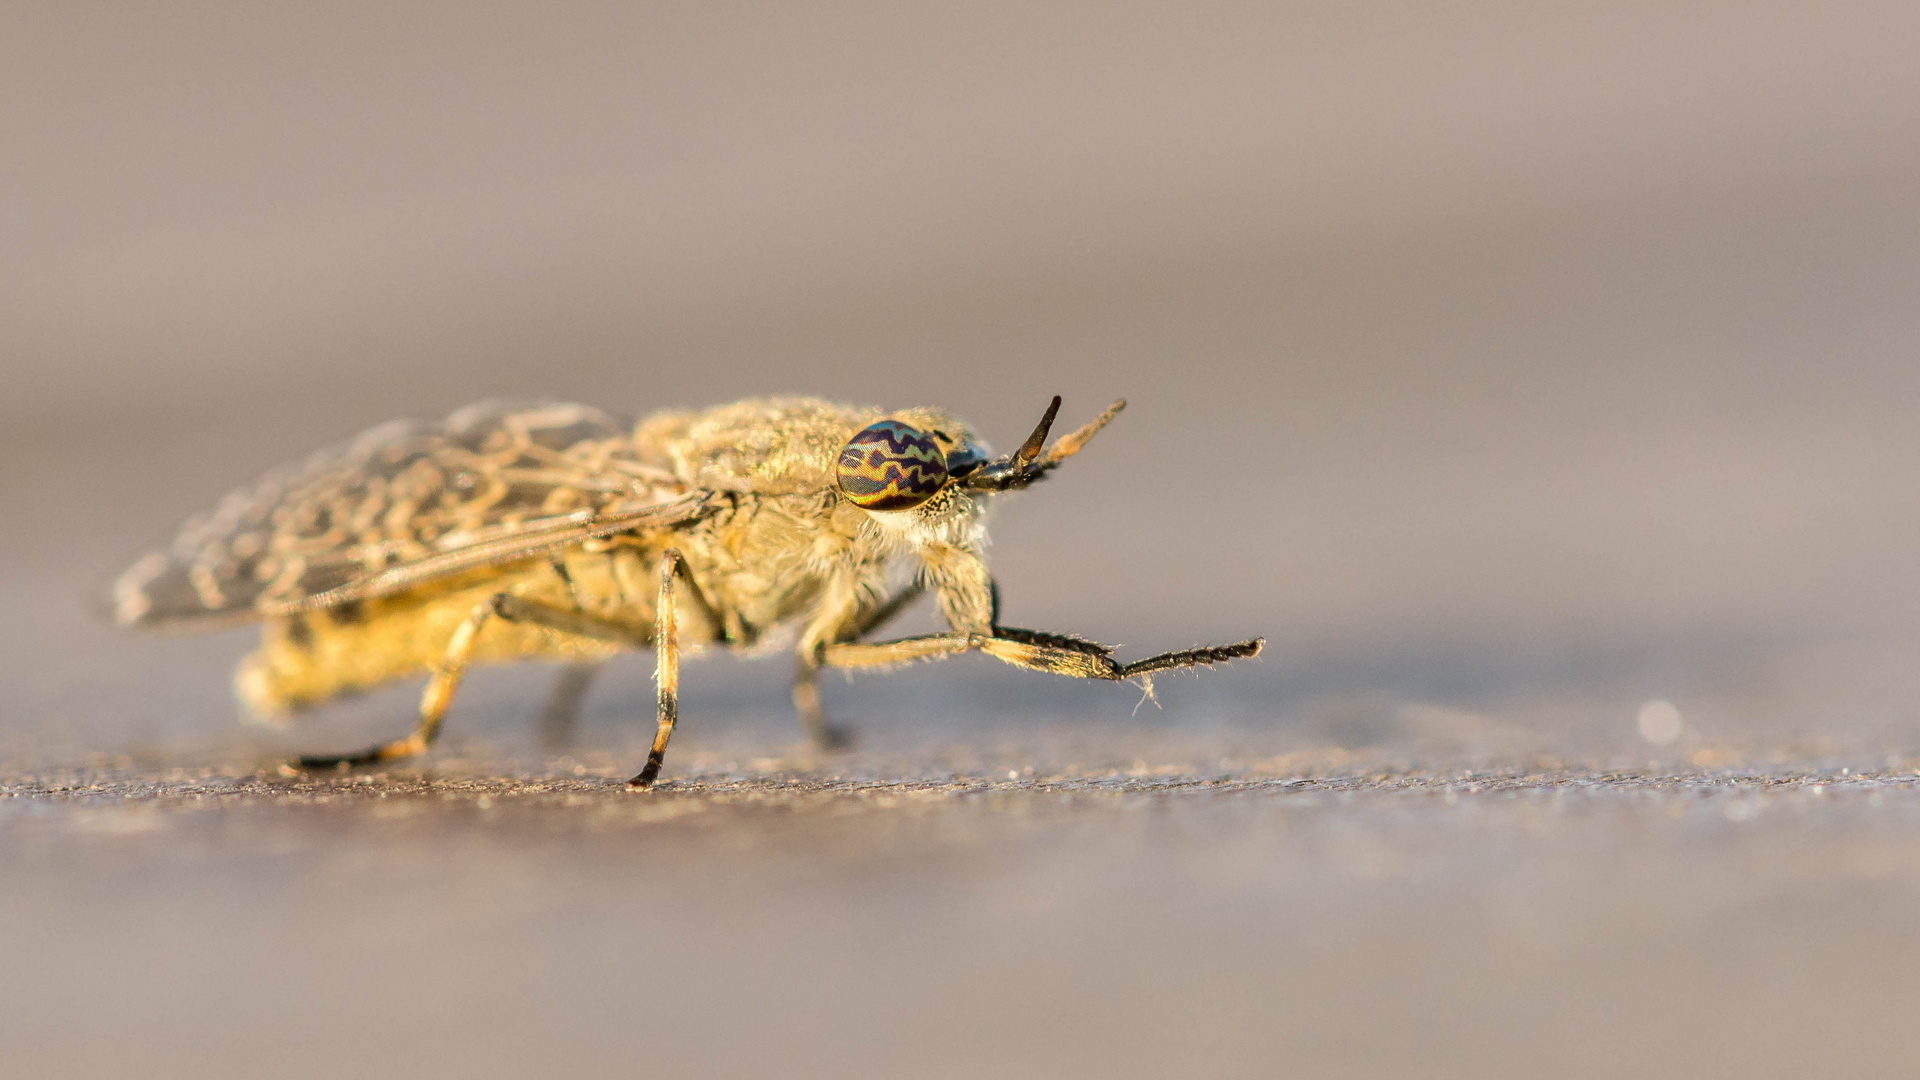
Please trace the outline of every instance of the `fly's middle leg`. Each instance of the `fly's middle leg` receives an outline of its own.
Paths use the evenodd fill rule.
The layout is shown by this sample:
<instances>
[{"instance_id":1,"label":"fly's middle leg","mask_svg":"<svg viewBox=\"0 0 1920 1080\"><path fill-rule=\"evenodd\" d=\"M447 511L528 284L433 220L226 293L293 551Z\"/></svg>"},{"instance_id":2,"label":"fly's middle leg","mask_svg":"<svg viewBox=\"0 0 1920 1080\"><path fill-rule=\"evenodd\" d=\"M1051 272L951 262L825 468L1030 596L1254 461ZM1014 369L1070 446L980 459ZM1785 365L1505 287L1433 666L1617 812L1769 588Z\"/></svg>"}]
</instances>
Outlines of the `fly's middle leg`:
<instances>
[{"instance_id":1,"label":"fly's middle leg","mask_svg":"<svg viewBox=\"0 0 1920 1080\"><path fill-rule=\"evenodd\" d=\"M803 727L816 748L827 751L845 748L853 742L849 729L832 724L825 715L817 684L817 672L820 666L820 634L804 634L797 656L792 689L792 698ZM883 603L861 612L830 637L834 641L858 641L899 615L923 594L924 587L916 582L901 589Z\"/></svg>"},{"instance_id":2,"label":"fly's middle leg","mask_svg":"<svg viewBox=\"0 0 1920 1080\"><path fill-rule=\"evenodd\" d=\"M851 732L843 727L832 724L825 715L816 678L819 662L803 652L796 660L791 693L794 706L809 740L818 750L827 751L845 748L852 743Z\"/></svg>"},{"instance_id":3,"label":"fly's middle leg","mask_svg":"<svg viewBox=\"0 0 1920 1080\"><path fill-rule=\"evenodd\" d=\"M682 567L682 557L678 550L669 548L663 553L660 564L659 594L656 609L654 644L656 652L657 726L655 739L643 769L629 781L629 785L638 788L649 787L656 779L663 764L666 747L677 722L678 710L678 627L673 584Z\"/></svg>"},{"instance_id":4,"label":"fly's middle leg","mask_svg":"<svg viewBox=\"0 0 1920 1080\"><path fill-rule=\"evenodd\" d=\"M663 764L666 747L677 722L679 649L677 603L673 588L675 578L683 572L683 558L676 549L668 549L661 557L659 591L652 639L632 628L574 610L550 606L505 594L494 599L496 613L511 620L529 622L552 629L632 647L644 647L651 643L656 652L657 721L655 738L643 769L628 782L633 787L646 788L656 780Z\"/></svg>"},{"instance_id":5,"label":"fly's middle leg","mask_svg":"<svg viewBox=\"0 0 1920 1080\"><path fill-rule=\"evenodd\" d=\"M631 647L653 646L656 652L657 718L655 738L643 769L628 782L633 787L646 788L656 780L664 761L664 753L677 722L679 649L677 601L673 588L676 577L684 574L682 557L676 549L665 550L660 561L659 595L655 613L655 623L651 637L629 627L574 610L555 607L507 594L494 598L495 613L510 620L530 622L548 628Z\"/></svg>"},{"instance_id":6,"label":"fly's middle leg","mask_svg":"<svg viewBox=\"0 0 1920 1080\"><path fill-rule=\"evenodd\" d=\"M565 664L559 671L538 719L538 732L541 745L551 750L563 749L573 743L577 731L585 697L601 667L599 661L582 661Z\"/></svg>"}]
</instances>

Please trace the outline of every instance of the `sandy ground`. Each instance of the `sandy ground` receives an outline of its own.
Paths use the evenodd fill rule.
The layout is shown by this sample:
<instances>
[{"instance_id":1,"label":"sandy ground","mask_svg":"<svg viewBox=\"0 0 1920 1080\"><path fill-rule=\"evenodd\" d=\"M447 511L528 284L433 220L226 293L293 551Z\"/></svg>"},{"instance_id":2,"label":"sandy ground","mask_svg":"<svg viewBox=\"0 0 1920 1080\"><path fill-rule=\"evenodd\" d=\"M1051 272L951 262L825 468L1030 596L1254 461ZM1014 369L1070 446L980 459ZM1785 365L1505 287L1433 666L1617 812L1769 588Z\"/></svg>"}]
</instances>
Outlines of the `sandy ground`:
<instances>
[{"instance_id":1,"label":"sandy ground","mask_svg":"<svg viewBox=\"0 0 1920 1080\"><path fill-rule=\"evenodd\" d=\"M1826 1067L1836 1046L1877 1075L1909 1051L1920 942L1912 917L1920 864L1920 764L1618 767L1543 759L1440 770L1396 765L1381 748L1182 762L1223 746L1223 733L1173 730L1104 730L1109 766L1054 767L1048 755L1089 749L988 737L984 754L951 743L916 762L873 752L810 767L804 756L727 763L697 750L654 792L627 791L622 766L600 751L538 765L450 752L417 769L290 779L233 746L220 763L168 767L131 758L11 771L0 784L0 946L15 977L0 984L0 1037L18 1074L185 1076L508 1075L684 1070L721 1075L1285 1075L1312 1068L1352 1075L1793 1075Z\"/></svg>"}]
</instances>

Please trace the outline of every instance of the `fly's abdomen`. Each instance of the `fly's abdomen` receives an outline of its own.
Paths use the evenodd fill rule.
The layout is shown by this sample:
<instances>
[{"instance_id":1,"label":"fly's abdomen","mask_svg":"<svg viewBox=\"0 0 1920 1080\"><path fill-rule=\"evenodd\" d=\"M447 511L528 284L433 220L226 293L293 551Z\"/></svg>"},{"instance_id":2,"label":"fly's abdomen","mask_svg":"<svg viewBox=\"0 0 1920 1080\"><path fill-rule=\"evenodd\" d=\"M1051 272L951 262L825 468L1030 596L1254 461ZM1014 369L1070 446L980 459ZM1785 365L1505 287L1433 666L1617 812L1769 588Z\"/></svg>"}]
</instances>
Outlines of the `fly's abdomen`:
<instances>
[{"instance_id":1,"label":"fly's abdomen","mask_svg":"<svg viewBox=\"0 0 1920 1080\"><path fill-rule=\"evenodd\" d=\"M507 592L556 607L581 609L631 627L642 639L652 636L652 606L630 603L609 574L611 558L584 554L565 560L571 571L564 579L548 563L460 588L410 593L267 621L260 647L241 661L235 675L235 693L249 712L263 720L284 717L339 697L428 673L441 663L456 629L497 593ZM602 660L618 652L618 645L532 625L490 617L475 642L472 663L495 663L519 659Z\"/></svg>"}]
</instances>

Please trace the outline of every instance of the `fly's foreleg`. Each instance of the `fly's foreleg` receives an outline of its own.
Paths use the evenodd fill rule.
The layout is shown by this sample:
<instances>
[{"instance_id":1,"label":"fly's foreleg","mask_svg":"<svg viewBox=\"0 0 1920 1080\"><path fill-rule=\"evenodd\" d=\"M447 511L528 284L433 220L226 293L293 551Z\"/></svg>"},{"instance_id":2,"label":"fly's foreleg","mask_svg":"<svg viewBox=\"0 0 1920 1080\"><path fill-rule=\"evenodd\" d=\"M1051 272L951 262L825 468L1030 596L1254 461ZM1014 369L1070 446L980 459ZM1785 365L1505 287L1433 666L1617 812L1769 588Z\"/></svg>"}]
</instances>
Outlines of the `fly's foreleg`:
<instances>
[{"instance_id":1,"label":"fly's foreleg","mask_svg":"<svg viewBox=\"0 0 1920 1080\"><path fill-rule=\"evenodd\" d=\"M1249 658L1259 655L1264 646L1264 638L1257 638L1225 646L1207 647L1163 653L1122 666L1119 675L1121 679L1149 676L1160 671L1212 665L1242 658Z\"/></svg>"},{"instance_id":2,"label":"fly's foreleg","mask_svg":"<svg viewBox=\"0 0 1920 1080\"><path fill-rule=\"evenodd\" d=\"M1187 667L1205 666L1259 654L1265 639L1253 639L1231 645L1163 653L1124 666L1112 660L1109 647L1070 636L1000 626L990 635L951 632L878 643L831 645L822 652L825 665L848 668L889 666L915 660L931 660L978 650L1010 665L1072 677L1116 681Z\"/></svg>"},{"instance_id":3,"label":"fly's foreleg","mask_svg":"<svg viewBox=\"0 0 1920 1080\"><path fill-rule=\"evenodd\" d=\"M887 667L918 660L935 660L978 650L1017 666L1084 678L1119 679L1119 668L1107 657L1105 647L1058 636L1047 636L1051 641L1029 641L954 631L874 643L840 643L824 648L821 659L825 665L843 668Z\"/></svg>"},{"instance_id":4,"label":"fly's foreleg","mask_svg":"<svg viewBox=\"0 0 1920 1080\"><path fill-rule=\"evenodd\" d=\"M999 599L997 586L976 553L955 551L928 566L935 573L943 608L956 631L969 631L980 641L976 648L1012 665L1074 677L1113 680L1149 677L1157 672L1212 665L1259 654L1265 639L1252 639L1228 645L1162 653L1125 665L1111 659L1111 648L1073 636L1002 626L999 621ZM1098 428L1097 423L1085 432L1088 437ZM1110 419L1115 407L1098 424Z\"/></svg>"},{"instance_id":5,"label":"fly's foreleg","mask_svg":"<svg viewBox=\"0 0 1920 1080\"><path fill-rule=\"evenodd\" d=\"M999 626L981 649L1008 664L1077 677L1123 680L1147 676L1163 671L1205 666L1257 656L1265 645L1262 637L1223 646L1204 647L1158 654L1125 665L1110 659L1111 648L1070 636Z\"/></svg>"},{"instance_id":6,"label":"fly's foreleg","mask_svg":"<svg viewBox=\"0 0 1920 1080\"><path fill-rule=\"evenodd\" d=\"M820 665L848 669L892 666L918 660L934 660L971 651L979 647L979 636L956 632L925 635L875 643L838 643L825 646L820 652Z\"/></svg>"}]
</instances>

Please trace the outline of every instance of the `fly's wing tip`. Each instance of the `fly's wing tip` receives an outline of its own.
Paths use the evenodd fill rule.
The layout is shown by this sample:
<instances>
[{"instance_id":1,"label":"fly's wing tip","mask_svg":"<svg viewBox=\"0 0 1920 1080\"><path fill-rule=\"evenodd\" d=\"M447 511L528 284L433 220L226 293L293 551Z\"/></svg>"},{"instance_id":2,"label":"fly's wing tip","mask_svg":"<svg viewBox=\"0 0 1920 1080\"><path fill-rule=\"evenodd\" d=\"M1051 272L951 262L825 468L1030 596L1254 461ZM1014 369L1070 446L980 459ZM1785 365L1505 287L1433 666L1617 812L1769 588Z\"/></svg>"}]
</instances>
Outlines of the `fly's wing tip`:
<instances>
[{"instance_id":1,"label":"fly's wing tip","mask_svg":"<svg viewBox=\"0 0 1920 1080\"><path fill-rule=\"evenodd\" d=\"M211 607L193 584L189 568L163 552L154 552L140 559L119 576L106 596L93 606L96 612L122 628L196 630L254 622L263 613L250 606Z\"/></svg>"},{"instance_id":2,"label":"fly's wing tip","mask_svg":"<svg viewBox=\"0 0 1920 1080\"><path fill-rule=\"evenodd\" d=\"M114 622L123 627L134 627L148 624L155 620L155 598L152 585L171 567L171 561L164 552L152 552L137 561L114 582L109 599L109 608Z\"/></svg>"}]
</instances>

